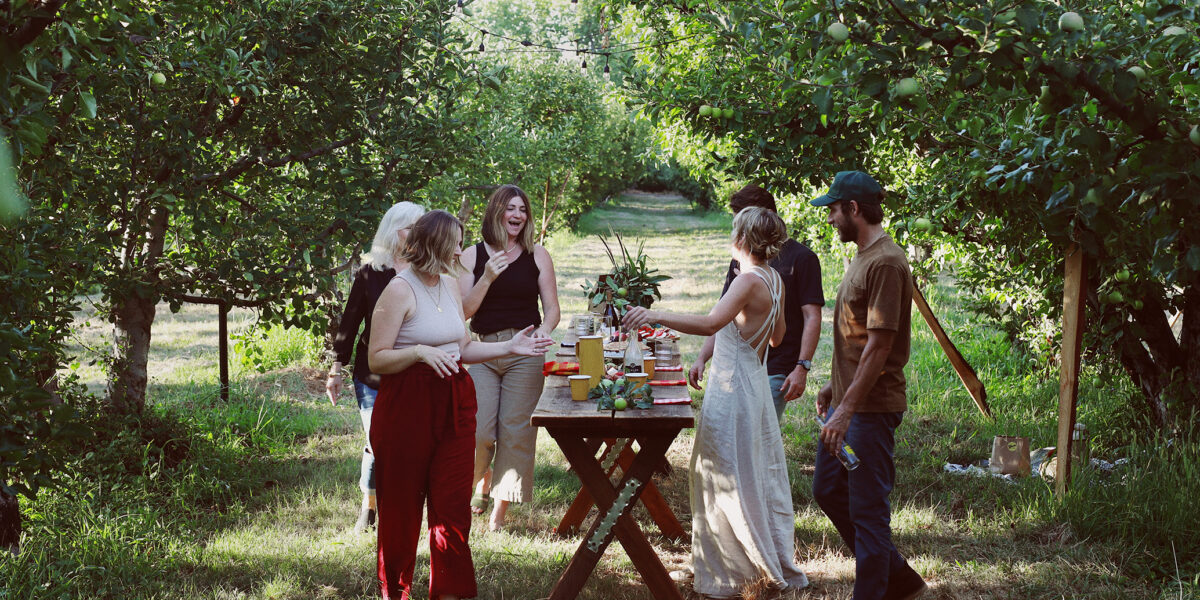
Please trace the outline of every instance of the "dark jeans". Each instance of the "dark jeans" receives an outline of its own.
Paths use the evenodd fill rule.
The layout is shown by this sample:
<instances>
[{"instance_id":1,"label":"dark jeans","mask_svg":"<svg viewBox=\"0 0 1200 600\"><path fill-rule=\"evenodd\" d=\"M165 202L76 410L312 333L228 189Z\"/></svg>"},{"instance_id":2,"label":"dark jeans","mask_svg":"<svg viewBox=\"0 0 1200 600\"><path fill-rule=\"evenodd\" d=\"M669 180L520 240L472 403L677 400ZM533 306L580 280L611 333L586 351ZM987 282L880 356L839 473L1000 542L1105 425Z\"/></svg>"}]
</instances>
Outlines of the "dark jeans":
<instances>
[{"instance_id":1,"label":"dark jeans","mask_svg":"<svg viewBox=\"0 0 1200 600\"><path fill-rule=\"evenodd\" d=\"M884 598L890 580L899 585L907 585L920 579L896 549L891 539L889 494L894 484L894 432L902 420L903 413L858 413L853 416L845 439L862 462L855 471L847 471L835 456L830 455L819 441L813 484L814 498L833 523L843 540L856 557L855 600L878 600ZM831 408L826 418L834 414Z\"/></svg>"}]
</instances>

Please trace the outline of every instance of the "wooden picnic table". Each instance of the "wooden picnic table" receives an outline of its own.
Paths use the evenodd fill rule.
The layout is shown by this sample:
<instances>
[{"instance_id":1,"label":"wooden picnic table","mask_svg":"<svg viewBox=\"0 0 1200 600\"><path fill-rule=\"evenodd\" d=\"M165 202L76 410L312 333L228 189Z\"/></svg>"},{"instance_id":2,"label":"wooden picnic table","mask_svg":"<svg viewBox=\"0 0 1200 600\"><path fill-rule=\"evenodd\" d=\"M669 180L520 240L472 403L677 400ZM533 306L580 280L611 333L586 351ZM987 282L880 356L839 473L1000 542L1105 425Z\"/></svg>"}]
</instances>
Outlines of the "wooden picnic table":
<instances>
[{"instance_id":1,"label":"wooden picnic table","mask_svg":"<svg viewBox=\"0 0 1200 600\"><path fill-rule=\"evenodd\" d=\"M549 600L571 600L576 597L614 537L620 541L654 598L680 600L684 598L630 512L640 500L665 536L676 540L687 535L650 478L666 463L666 452L681 430L695 426L691 404L656 405L649 410L598 411L594 402L572 402L567 379L560 376L548 376L542 396L531 418L531 425L545 428L560 447L582 484L581 490L556 531L564 535L578 530L593 502L599 510L568 566L554 587ZM687 386L656 386L653 391L655 399L687 399ZM621 476L615 486L609 478L619 469Z\"/></svg>"}]
</instances>

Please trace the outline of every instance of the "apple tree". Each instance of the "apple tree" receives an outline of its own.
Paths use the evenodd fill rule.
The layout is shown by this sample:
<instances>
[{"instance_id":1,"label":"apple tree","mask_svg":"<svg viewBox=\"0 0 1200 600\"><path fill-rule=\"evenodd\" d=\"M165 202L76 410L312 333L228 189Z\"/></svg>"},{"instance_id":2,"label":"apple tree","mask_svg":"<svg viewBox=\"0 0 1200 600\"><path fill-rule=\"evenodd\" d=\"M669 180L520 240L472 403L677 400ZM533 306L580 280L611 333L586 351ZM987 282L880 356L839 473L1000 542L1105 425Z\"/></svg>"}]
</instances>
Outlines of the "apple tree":
<instances>
[{"instance_id":1,"label":"apple tree","mask_svg":"<svg viewBox=\"0 0 1200 600\"><path fill-rule=\"evenodd\" d=\"M458 97L475 84L460 53L466 41L447 26L454 3L424 0L360 1L312 0L236 2L118 0L104 4L24 2L25 25L40 24L42 33L5 57L3 77L11 94L3 106L3 127L12 132L24 194L30 199L30 215L18 228L52 227L62 253L78 249L86 283L98 285L115 331L107 399L120 412L139 412L145 403L147 353L157 303L199 302L258 307L265 319L318 328L310 304L332 288L340 257L369 237L383 209L423 187L457 152L453 118Z\"/></svg>"},{"instance_id":2,"label":"apple tree","mask_svg":"<svg viewBox=\"0 0 1200 600\"><path fill-rule=\"evenodd\" d=\"M959 277L999 314L1014 315L1026 328L1041 320L1055 321L1061 312L1063 255L1069 244L1080 244L1089 264L1087 343L1099 358L1111 357L1142 391L1141 411L1156 425L1195 419L1200 399L1200 148L1188 138L1200 118L1200 48L1195 29L1197 10L1193 3L1152 0L1054 4L1030 0L999 0L965 4L917 0L866 0L831 3L794 0L717 3L695 0L610 2L612 13L633 24L629 37L645 43L676 38L681 42L645 49L626 85L660 121L685 122L702 138L732 140L737 150L722 157L730 171L781 190L805 195L827 186L835 171L856 168L874 173L887 188L892 229L901 242L950 244L960 262ZM727 119L699 119L702 105L729 111ZM933 231L913 231L918 217L929 218ZM1178 335L1169 325L1181 313Z\"/></svg>"}]
</instances>

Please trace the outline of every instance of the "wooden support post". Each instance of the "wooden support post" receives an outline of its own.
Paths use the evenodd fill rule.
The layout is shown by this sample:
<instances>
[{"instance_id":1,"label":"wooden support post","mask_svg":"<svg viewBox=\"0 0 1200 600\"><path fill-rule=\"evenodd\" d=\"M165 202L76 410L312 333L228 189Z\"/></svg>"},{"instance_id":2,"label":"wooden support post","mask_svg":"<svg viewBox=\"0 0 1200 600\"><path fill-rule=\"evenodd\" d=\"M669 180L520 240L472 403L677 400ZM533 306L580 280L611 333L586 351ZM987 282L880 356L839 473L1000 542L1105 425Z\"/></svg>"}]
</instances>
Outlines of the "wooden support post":
<instances>
[{"instance_id":1,"label":"wooden support post","mask_svg":"<svg viewBox=\"0 0 1200 600\"><path fill-rule=\"evenodd\" d=\"M223 401L229 401L229 364L228 341L228 319L229 305L223 301L219 305L219 364L220 398Z\"/></svg>"},{"instance_id":2,"label":"wooden support post","mask_svg":"<svg viewBox=\"0 0 1200 600\"><path fill-rule=\"evenodd\" d=\"M1083 250L1075 242L1067 249L1065 265L1062 344L1060 358L1060 381L1058 418L1057 467L1055 475L1055 493L1061 497L1067 493L1071 476L1072 436L1075 423L1082 336L1084 321L1084 299L1087 286L1086 264Z\"/></svg>"},{"instance_id":3,"label":"wooden support post","mask_svg":"<svg viewBox=\"0 0 1200 600\"><path fill-rule=\"evenodd\" d=\"M994 421L994 417L987 401L986 389L975 371L965 359L946 333L919 288L914 275L912 282L912 298L957 374L979 409L983 414Z\"/></svg>"}]
</instances>

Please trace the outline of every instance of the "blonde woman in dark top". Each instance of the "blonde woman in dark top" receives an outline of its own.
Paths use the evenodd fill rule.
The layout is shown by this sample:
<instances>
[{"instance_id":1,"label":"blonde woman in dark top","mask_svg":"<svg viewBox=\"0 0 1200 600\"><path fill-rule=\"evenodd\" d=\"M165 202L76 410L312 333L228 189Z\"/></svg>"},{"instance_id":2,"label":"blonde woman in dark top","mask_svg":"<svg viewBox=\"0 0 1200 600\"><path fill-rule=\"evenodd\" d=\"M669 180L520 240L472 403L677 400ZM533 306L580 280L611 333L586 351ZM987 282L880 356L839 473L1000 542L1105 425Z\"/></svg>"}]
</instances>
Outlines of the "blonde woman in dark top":
<instances>
[{"instance_id":1,"label":"blonde woman in dark top","mask_svg":"<svg viewBox=\"0 0 1200 600\"><path fill-rule=\"evenodd\" d=\"M533 337L548 339L561 320L553 261L544 247L534 243L531 204L526 194L516 185L502 185L490 196L481 225L483 241L463 252L464 273L458 278L466 316L471 319L471 329L478 340L492 342L507 340L523 329L534 325ZM488 493L496 502L489 519L489 530L502 528L510 502L523 502L532 498L536 429L530 425L530 417L540 397L544 382L542 357L515 357L494 360L472 366L470 372L476 383L478 399L476 460L474 477L476 493L470 504L477 515L486 511Z\"/></svg>"},{"instance_id":2,"label":"blonde woman in dark top","mask_svg":"<svg viewBox=\"0 0 1200 600\"><path fill-rule=\"evenodd\" d=\"M369 368L382 376L370 437L376 460L378 515L378 573L384 598L410 598L423 508L428 507L430 558L430 599L452 600L474 597L477 591L468 540L471 517L469 509L475 442L475 386L462 364L482 362L513 355L540 357L552 343L549 339L531 337L532 325L500 343L480 343L467 335L461 297L452 275L458 272L463 230L460 221L443 210L429 212L413 225L401 258L410 264L388 284L375 306L369 348Z\"/></svg>"},{"instance_id":3,"label":"blonde woman in dark top","mask_svg":"<svg viewBox=\"0 0 1200 600\"><path fill-rule=\"evenodd\" d=\"M374 459L369 442L372 411L378 392L380 377L369 370L367 352L371 326L371 314L382 291L397 273L409 266L399 257L412 224L425 213L425 208L410 202L400 202L391 207L382 217L369 252L363 256L363 265L356 273L333 345L336 357L326 382L326 393L334 407L343 389L343 366L349 364L353 354L352 381L367 442L362 452L359 485L364 497L354 530L361 532L374 524L376 503L374 476Z\"/></svg>"}]
</instances>

